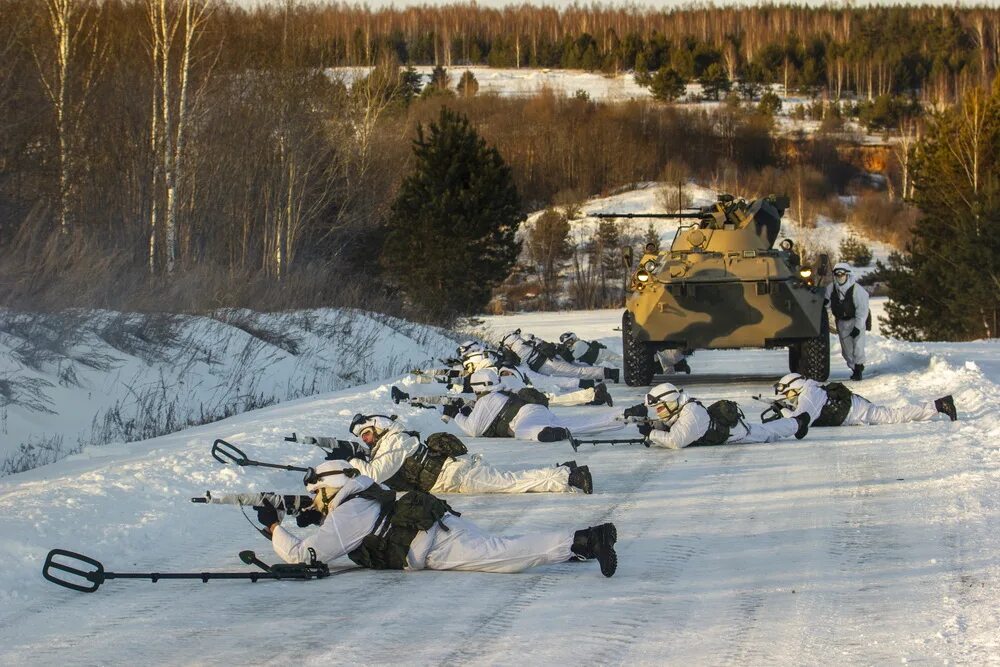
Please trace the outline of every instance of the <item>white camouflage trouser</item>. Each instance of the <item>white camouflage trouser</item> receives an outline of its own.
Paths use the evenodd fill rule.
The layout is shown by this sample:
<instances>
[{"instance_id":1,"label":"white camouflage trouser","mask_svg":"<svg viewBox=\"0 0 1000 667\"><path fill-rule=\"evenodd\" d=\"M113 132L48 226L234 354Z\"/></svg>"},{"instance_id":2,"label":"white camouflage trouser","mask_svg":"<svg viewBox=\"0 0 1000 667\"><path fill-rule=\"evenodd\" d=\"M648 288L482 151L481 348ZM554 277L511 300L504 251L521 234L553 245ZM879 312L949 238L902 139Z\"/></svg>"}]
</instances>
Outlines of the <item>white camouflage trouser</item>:
<instances>
[{"instance_id":1,"label":"white camouflage trouser","mask_svg":"<svg viewBox=\"0 0 1000 667\"><path fill-rule=\"evenodd\" d=\"M842 425L877 425L929 421L937 419L947 419L946 415L938 412L932 401L922 405L910 405L899 408L893 408L877 405L857 395L853 395L851 409Z\"/></svg>"},{"instance_id":2,"label":"white camouflage trouser","mask_svg":"<svg viewBox=\"0 0 1000 667\"><path fill-rule=\"evenodd\" d=\"M573 556L571 549L575 531L556 531L513 537L507 537L490 534L472 522L462 518L450 515L443 519L449 530L437 530L424 561L424 568L434 570L451 570L505 573L516 573L535 566L565 562Z\"/></svg>"},{"instance_id":3,"label":"white camouflage trouser","mask_svg":"<svg viewBox=\"0 0 1000 667\"><path fill-rule=\"evenodd\" d=\"M443 466L437 481L431 490L431 494L448 493L522 493L545 492L558 493L575 491L568 483L569 468L563 466L531 469L518 471L504 470L482 463L479 455L447 460Z\"/></svg>"},{"instance_id":4,"label":"white camouflage trouser","mask_svg":"<svg viewBox=\"0 0 1000 667\"><path fill-rule=\"evenodd\" d=\"M522 407L511 422L511 427L515 438L525 440L536 440L541 430L547 427L567 428L572 434L595 433L611 430L618 430L624 427L624 423L617 421L614 414L604 414L585 417L574 417L570 419L559 419L544 406L536 404L529 404Z\"/></svg>"},{"instance_id":5,"label":"white camouflage trouser","mask_svg":"<svg viewBox=\"0 0 1000 667\"><path fill-rule=\"evenodd\" d=\"M677 363L687 358L683 351L679 349L667 349L656 352L655 356L659 362L662 369L665 374L672 374L676 373L674 368Z\"/></svg>"},{"instance_id":6,"label":"white camouflage trouser","mask_svg":"<svg viewBox=\"0 0 1000 667\"><path fill-rule=\"evenodd\" d=\"M854 320L837 320L837 328L842 350L842 355L848 367L853 370L856 365L861 364L865 364L865 341L867 333L862 326L860 333L856 338L852 338L850 334L854 327Z\"/></svg>"},{"instance_id":7,"label":"white camouflage trouser","mask_svg":"<svg viewBox=\"0 0 1000 667\"><path fill-rule=\"evenodd\" d=\"M595 390L592 388L561 394L554 394L546 393L550 406L564 406L562 407L585 405L590 404L595 398Z\"/></svg>"},{"instance_id":8,"label":"white camouflage trouser","mask_svg":"<svg viewBox=\"0 0 1000 667\"><path fill-rule=\"evenodd\" d=\"M604 367L595 366L578 366L560 359L548 359L543 364L538 371L544 375L557 376L573 377L585 379L601 380L605 379Z\"/></svg>"},{"instance_id":9,"label":"white camouflage trouser","mask_svg":"<svg viewBox=\"0 0 1000 667\"><path fill-rule=\"evenodd\" d=\"M784 418L765 423L758 423L740 422L747 428L734 427L726 444L746 444L771 442L794 436L799 427L797 420L793 418Z\"/></svg>"}]
</instances>

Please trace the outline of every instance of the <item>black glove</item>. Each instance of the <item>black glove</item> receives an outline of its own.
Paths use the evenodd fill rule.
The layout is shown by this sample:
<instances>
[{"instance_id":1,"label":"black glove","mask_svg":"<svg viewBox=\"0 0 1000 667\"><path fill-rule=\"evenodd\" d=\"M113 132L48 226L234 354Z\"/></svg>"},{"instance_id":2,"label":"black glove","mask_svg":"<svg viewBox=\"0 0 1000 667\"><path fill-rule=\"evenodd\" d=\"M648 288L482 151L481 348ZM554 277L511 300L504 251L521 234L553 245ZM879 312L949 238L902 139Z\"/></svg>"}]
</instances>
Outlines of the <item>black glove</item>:
<instances>
[{"instance_id":1,"label":"black glove","mask_svg":"<svg viewBox=\"0 0 1000 667\"><path fill-rule=\"evenodd\" d=\"M443 413L446 417L453 418L459 414L460 410L460 405L456 403L449 403L443 407Z\"/></svg>"},{"instance_id":2,"label":"black glove","mask_svg":"<svg viewBox=\"0 0 1000 667\"><path fill-rule=\"evenodd\" d=\"M464 416L466 417L470 416L473 410L471 406L463 405L460 409L460 413Z\"/></svg>"},{"instance_id":3,"label":"black glove","mask_svg":"<svg viewBox=\"0 0 1000 667\"><path fill-rule=\"evenodd\" d=\"M858 327L853 327L849 335L853 338L857 338L860 334L860 331Z\"/></svg>"},{"instance_id":4,"label":"black glove","mask_svg":"<svg viewBox=\"0 0 1000 667\"><path fill-rule=\"evenodd\" d=\"M356 442L337 439L334 444L328 451L326 456L326 460L349 460L353 458L359 458L367 461L367 453L363 446Z\"/></svg>"},{"instance_id":5,"label":"black glove","mask_svg":"<svg viewBox=\"0 0 1000 667\"><path fill-rule=\"evenodd\" d=\"M639 425L638 423L637 428L640 434L644 437L648 437L654 428L648 423L644 423Z\"/></svg>"},{"instance_id":6,"label":"black glove","mask_svg":"<svg viewBox=\"0 0 1000 667\"><path fill-rule=\"evenodd\" d=\"M641 404L637 404L624 410L624 417L646 417L648 414L648 409L645 405Z\"/></svg>"},{"instance_id":7,"label":"black glove","mask_svg":"<svg viewBox=\"0 0 1000 667\"><path fill-rule=\"evenodd\" d=\"M281 522L277 510L270 502L266 502L259 507L256 507L257 516L258 520L265 528L269 528L272 524Z\"/></svg>"},{"instance_id":8,"label":"black glove","mask_svg":"<svg viewBox=\"0 0 1000 667\"><path fill-rule=\"evenodd\" d=\"M314 509L308 509L310 510L305 510L296 515L296 522L299 528L304 528L311 525L319 525L323 520L324 516L322 512Z\"/></svg>"}]
</instances>

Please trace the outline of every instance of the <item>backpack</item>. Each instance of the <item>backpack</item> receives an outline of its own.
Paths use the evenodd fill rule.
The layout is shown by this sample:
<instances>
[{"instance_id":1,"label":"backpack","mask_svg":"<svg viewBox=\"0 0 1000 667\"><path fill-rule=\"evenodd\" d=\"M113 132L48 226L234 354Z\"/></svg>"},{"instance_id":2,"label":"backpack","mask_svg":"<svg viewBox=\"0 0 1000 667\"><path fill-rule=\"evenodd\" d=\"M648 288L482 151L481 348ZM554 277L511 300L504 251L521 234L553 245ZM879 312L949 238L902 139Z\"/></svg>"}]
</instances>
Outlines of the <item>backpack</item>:
<instances>
[{"instance_id":1,"label":"backpack","mask_svg":"<svg viewBox=\"0 0 1000 667\"><path fill-rule=\"evenodd\" d=\"M735 402L728 400L720 400L710 405L707 409L710 419L709 429L699 438L688 446L715 446L725 444L729 438L731 431L744 417L743 413Z\"/></svg>"},{"instance_id":2,"label":"backpack","mask_svg":"<svg viewBox=\"0 0 1000 667\"><path fill-rule=\"evenodd\" d=\"M827 400L822 409L819 416L814 422L814 426L840 426L845 421L851 407L853 392L842 383L835 382L827 384L823 388L827 395Z\"/></svg>"},{"instance_id":3,"label":"backpack","mask_svg":"<svg viewBox=\"0 0 1000 667\"><path fill-rule=\"evenodd\" d=\"M519 398L527 404L539 404L548 407L549 403L548 397L540 391L532 387L524 387L517 392L517 397Z\"/></svg>"},{"instance_id":4,"label":"backpack","mask_svg":"<svg viewBox=\"0 0 1000 667\"><path fill-rule=\"evenodd\" d=\"M468 453L467 447L464 444L458 437L450 433L444 432L439 432L431 434L427 438L425 444L429 451L433 454L445 457L456 457L464 455Z\"/></svg>"}]
</instances>

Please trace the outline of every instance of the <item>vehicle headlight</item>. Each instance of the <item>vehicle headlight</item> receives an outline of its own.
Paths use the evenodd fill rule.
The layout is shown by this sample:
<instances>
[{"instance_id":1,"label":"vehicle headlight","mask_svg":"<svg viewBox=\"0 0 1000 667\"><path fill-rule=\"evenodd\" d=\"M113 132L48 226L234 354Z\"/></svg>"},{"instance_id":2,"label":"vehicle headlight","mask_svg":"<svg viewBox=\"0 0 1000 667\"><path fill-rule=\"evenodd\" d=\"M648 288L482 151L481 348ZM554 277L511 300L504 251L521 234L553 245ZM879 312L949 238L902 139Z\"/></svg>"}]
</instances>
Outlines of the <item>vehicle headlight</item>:
<instances>
[{"instance_id":1,"label":"vehicle headlight","mask_svg":"<svg viewBox=\"0 0 1000 667\"><path fill-rule=\"evenodd\" d=\"M642 283L647 283L651 279L651 275L648 271L644 269L640 269L636 274L636 280Z\"/></svg>"},{"instance_id":2,"label":"vehicle headlight","mask_svg":"<svg viewBox=\"0 0 1000 667\"><path fill-rule=\"evenodd\" d=\"M812 269L808 267L801 267L799 271L800 278L806 279L810 278L813 274Z\"/></svg>"},{"instance_id":3,"label":"vehicle headlight","mask_svg":"<svg viewBox=\"0 0 1000 667\"><path fill-rule=\"evenodd\" d=\"M657 265L657 260L649 260L644 263L643 267L647 272L652 273L656 271Z\"/></svg>"}]
</instances>

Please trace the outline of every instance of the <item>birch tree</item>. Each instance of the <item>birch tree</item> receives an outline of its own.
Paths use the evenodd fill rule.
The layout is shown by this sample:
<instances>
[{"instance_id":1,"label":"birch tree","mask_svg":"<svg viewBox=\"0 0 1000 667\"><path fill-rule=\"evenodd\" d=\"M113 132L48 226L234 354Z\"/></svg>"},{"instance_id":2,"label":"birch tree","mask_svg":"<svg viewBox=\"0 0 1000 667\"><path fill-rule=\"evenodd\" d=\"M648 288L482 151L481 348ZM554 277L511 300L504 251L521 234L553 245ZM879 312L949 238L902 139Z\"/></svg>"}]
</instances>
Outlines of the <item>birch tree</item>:
<instances>
[{"instance_id":1,"label":"birch tree","mask_svg":"<svg viewBox=\"0 0 1000 667\"><path fill-rule=\"evenodd\" d=\"M68 234L71 224L72 172L75 166L74 133L80 117L86 110L93 88L93 83L102 63L105 50L98 37L99 23L96 6L89 0L43 0L42 12L44 28L49 41L44 52L33 46L33 55L43 87L51 104L55 119L58 171L58 223L61 234Z\"/></svg>"},{"instance_id":2,"label":"birch tree","mask_svg":"<svg viewBox=\"0 0 1000 667\"><path fill-rule=\"evenodd\" d=\"M162 209L165 267L168 274L173 274L178 257L178 229L179 189L185 175L191 104L189 100L195 48L212 11L212 2L193 0L145 0L150 31L150 47L154 84L150 138L154 164L151 179L152 202L150 212L148 258L150 270L155 272L156 266L159 219Z\"/></svg>"}]
</instances>

